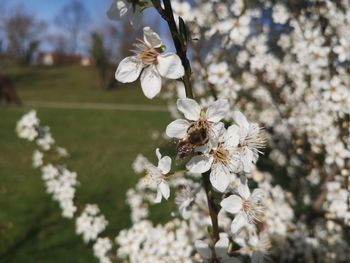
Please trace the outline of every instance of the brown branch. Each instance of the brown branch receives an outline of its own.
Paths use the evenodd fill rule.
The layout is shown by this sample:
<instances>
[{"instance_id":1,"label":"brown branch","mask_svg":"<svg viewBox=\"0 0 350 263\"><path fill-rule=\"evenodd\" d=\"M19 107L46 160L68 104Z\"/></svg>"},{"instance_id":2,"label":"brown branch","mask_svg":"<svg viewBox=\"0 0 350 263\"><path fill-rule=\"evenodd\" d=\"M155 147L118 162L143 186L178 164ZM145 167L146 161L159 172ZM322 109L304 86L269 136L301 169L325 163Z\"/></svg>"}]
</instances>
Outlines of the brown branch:
<instances>
[{"instance_id":1,"label":"brown branch","mask_svg":"<svg viewBox=\"0 0 350 263\"><path fill-rule=\"evenodd\" d=\"M212 249L213 255L213 262L217 262L215 261L216 259L215 250L214 246L219 239L219 231L218 218L218 214L220 209L216 205L212 196L212 191L209 176L210 174L211 173L207 172L202 174L202 176L204 187L206 193L209 211L209 213L212 223L212 230L211 237L213 245Z\"/></svg>"},{"instance_id":2,"label":"brown branch","mask_svg":"<svg viewBox=\"0 0 350 263\"><path fill-rule=\"evenodd\" d=\"M172 36L173 41L176 49L177 54L180 58L183 66L185 70L185 74L182 80L184 84L186 93L186 97L190 98L194 98L191 82L191 70L190 63L187 57L187 46L180 37L180 34L177 27L173 14L173 12L170 0L164 0L164 10L159 1L153 1L154 6L158 12L167 23Z\"/></svg>"},{"instance_id":3,"label":"brown branch","mask_svg":"<svg viewBox=\"0 0 350 263\"><path fill-rule=\"evenodd\" d=\"M173 16L173 12L170 0L164 0L164 10L162 7L159 0L152 1L153 5L161 16L167 22L177 53L181 60L185 70L185 74L182 80L184 84L187 98L194 98L192 89L191 80L191 70L190 63L187 57L187 43L185 43L181 36ZM212 247L212 255L211 263L218 263L215 252L215 246L214 246L219 239L219 235L218 214L220 209L215 203L212 194L212 189L209 178L209 172L202 174L204 188L207 196L209 214L212 222L212 229L211 238L213 246Z\"/></svg>"}]
</instances>

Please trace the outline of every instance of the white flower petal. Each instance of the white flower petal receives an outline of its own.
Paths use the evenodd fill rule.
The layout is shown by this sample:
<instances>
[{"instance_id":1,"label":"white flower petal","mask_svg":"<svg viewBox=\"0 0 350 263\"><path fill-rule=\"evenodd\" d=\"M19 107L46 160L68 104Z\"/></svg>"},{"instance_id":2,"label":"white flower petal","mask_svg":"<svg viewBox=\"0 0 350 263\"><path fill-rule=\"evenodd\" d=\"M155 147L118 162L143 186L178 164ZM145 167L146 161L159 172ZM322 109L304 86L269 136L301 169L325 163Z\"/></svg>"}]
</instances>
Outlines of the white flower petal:
<instances>
[{"instance_id":1,"label":"white flower petal","mask_svg":"<svg viewBox=\"0 0 350 263\"><path fill-rule=\"evenodd\" d=\"M224 233L220 233L220 238L215 245L215 249L216 255L218 258L224 258L228 257L227 251L228 253L229 240L226 234L225 236Z\"/></svg>"},{"instance_id":2,"label":"white flower petal","mask_svg":"<svg viewBox=\"0 0 350 263\"><path fill-rule=\"evenodd\" d=\"M243 177L241 177L241 179L240 183L237 188L238 193L239 193L242 198L247 199L250 197L250 192L249 188L247 184L247 178Z\"/></svg>"},{"instance_id":3,"label":"white flower petal","mask_svg":"<svg viewBox=\"0 0 350 263\"><path fill-rule=\"evenodd\" d=\"M201 240L196 240L195 243L195 247L197 251L203 259L210 259L211 257L211 250L208 245L208 244L204 242Z\"/></svg>"},{"instance_id":4,"label":"white flower petal","mask_svg":"<svg viewBox=\"0 0 350 263\"><path fill-rule=\"evenodd\" d=\"M126 2L122 0L113 1L107 13L108 18L114 20L120 20L128 11L128 7Z\"/></svg>"},{"instance_id":5,"label":"white flower petal","mask_svg":"<svg viewBox=\"0 0 350 263\"><path fill-rule=\"evenodd\" d=\"M123 83L129 83L135 81L139 76L142 70L143 66L143 65L140 59L136 56L131 56L123 59L119 64L117 69L115 73L115 79Z\"/></svg>"},{"instance_id":6,"label":"white flower petal","mask_svg":"<svg viewBox=\"0 0 350 263\"><path fill-rule=\"evenodd\" d=\"M160 91L161 89L161 77L154 66L149 66L149 67L145 68L143 72L141 74L141 79L140 77L141 85L142 89L145 96L150 99L154 98Z\"/></svg>"},{"instance_id":7,"label":"white flower petal","mask_svg":"<svg viewBox=\"0 0 350 263\"><path fill-rule=\"evenodd\" d=\"M166 78L173 79L178 79L184 76L184 69L182 63L180 59L176 54L172 53L168 53L168 54L158 56L158 63L156 66L158 71L161 76Z\"/></svg>"},{"instance_id":8,"label":"white flower petal","mask_svg":"<svg viewBox=\"0 0 350 263\"><path fill-rule=\"evenodd\" d=\"M206 145L199 146L194 149L194 152L197 153L209 154L210 150L214 147L212 147L208 144L204 144Z\"/></svg>"},{"instance_id":9,"label":"white flower petal","mask_svg":"<svg viewBox=\"0 0 350 263\"><path fill-rule=\"evenodd\" d=\"M214 167L213 165L210 175L210 181L212 185L216 190L220 192L224 192L227 188L230 182L230 174L228 170L222 165L215 165Z\"/></svg>"},{"instance_id":10,"label":"white flower petal","mask_svg":"<svg viewBox=\"0 0 350 263\"><path fill-rule=\"evenodd\" d=\"M157 190L157 194L156 197L154 201L156 203L160 203L162 199L162 194L160 189L158 186Z\"/></svg>"},{"instance_id":11,"label":"white flower petal","mask_svg":"<svg viewBox=\"0 0 350 263\"><path fill-rule=\"evenodd\" d=\"M199 119L200 115L201 109L197 102L195 100L186 98L184 99L178 99L177 102L177 106L178 110L182 112L184 115L186 119L196 121Z\"/></svg>"},{"instance_id":12,"label":"white flower petal","mask_svg":"<svg viewBox=\"0 0 350 263\"><path fill-rule=\"evenodd\" d=\"M144 42L150 47L157 48L161 46L162 46L162 42L158 34L153 31L150 27L144 27L143 30L144 38Z\"/></svg>"},{"instance_id":13,"label":"white flower petal","mask_svg":"<svg viewBox=\"0 0 350 263\"><path fill-rule=\"evenodd\" d=\"M247 220L245 216L244 212L241 212L237 214L232 222L231 227L231 231L234 235L235 234L247 223Z\"/></svg>"},{"instance_id":14,"label":"white flower petal","mask_svg":"<svg viewBox=\"0 0 350 263\"><path fill-rule=\"evenodd\" d=\"M159 148L157 148L156 151L156 155L158 159L158 162L160 160L162 156L161 155Z\"/></svg>"},{"instance_id":15,"label":"white flower petal","mask_svg":"<svg viewBox=\"0 0 350 263\"><path fill-rule=\"evenodd\" d=\"M162 195L167 201L170 195L170 189L169 185L166 181L162 180L160 184L158 185L158 189L159 188Z\"/></svg>"},{"instance_id":16,"label":"white flower petal","mask_svg":"<svg viewBox=\"0 0 350 263\"><path fill-rule=\"evenodd\" d=\"M227 130L226 134L226 138L225 145L229 147L236 147L238 146L240 137L239 136L239 127L236 125L231 125Z\"/></svg>"},{"instance_id":17,"label":"white flower petal","mask_svg":"<svg viewBox=\"0 0 350 263\"><path fill-rule=\"evenodd\" d=\"M175 138L180 139L184 138L190 125L190 124L187 120L181 119L177 119L169 124L166 129L166 135L171 138Z\"/></svg>"},{"instance_id":18,"label":"white flower petal","mask_svg":"<svg viewBox=\"0 0 350 263\"><path fill-rule=\"evenodd\" d=\"M265 198L266 194L264 190L256 188L258 189L254 189L250 197L250 200L253 202L251 203L256 203L263 202L261 201Z\"/></svg>"},{"instance_id":19,"label":"white flower petal","mask_svg":"<svg viewBox=\"0 0 350 263\"><path fill-rule=\"evenodd\" d=\"M239 173L242 169L242 163L240 159L240 156L236 154L232 154L230 157L229 164L228 163L229 170L233 173Z\"/></svg>"},{"instance_id":20,"label":"white flower petal","mask_svg":"<svg viewBox=\"0 0 350 263\"><path fill-rule=\"evenodd\" d=\"M211 143L213 146L217 145L219 141L223 141L223 140L226 130L223 123L222 122L218 122L211 125L210 134L210 139Z\"/></svg>"},{"instance_id":21,"label":"white flower petal","mask_svg":"<svg viewBox=\"0 0 350 263\"><path fill-rule=\"evenodd\" d=\"M244 151L241 155L241 160L243 164L243 168L244 172L249 173L251 172L252 165L253 161L254 155L252 151L246 147Z\"/></svg>"},{"instance_id":22,"label":"white flower petal","mask_svg":"<svg viewBox=\"0 0 350 263\"><path fill-rule=\"evenodd\" d=\"M158 167L162 173L163 175L164 173L164 175L169 173L171 168L171 158L169 156L165 156L159 160Z\"/></svg>"},{"instance_id":23,"label":"white flower petal","mask_svg":"<svg viewBox=\"0 0 350 263\"><path fill-rule=\"evenodd\" d=\"M209 170L210 170L211 166L213 162L213 157L211 156L204 155L200 155L198 156L194 156L186 165L186 167L190 172L195 173L203 173Z\"/></svg>"},{"instance_id":24,"label":"white flower petal","mask_svg":"<svg viewBox=\"0 0 350 263\"><path fill-rule=\"evenodd\" d=\"M211 104L208 108L206 112L207 119L212 122L218 122L226 116L229 111L229 103L227 99L220 99Z\"/></svg>"},{"instance_id":25,"label":"white flower petal","mask_svg":"<svg viewBox=\"0 0 350 263\"><path fill-rule=\"evenodd\" d=\"M233 116L234 121L241 127L242 127L248 130L249 128L249 123L244 115L239 111L234 111Z\"/></svg>"},{"instance_id":26,"label":"white flower petal","mask_svg":"<svg viewBox=\"0 0 350 263\"><path fill-rule=\"evenodd\" d=\"M232 195L222 200L220 204L223 209L228 212L233 214L237 214L242 208L242 198L236 195Z\"/></svg>"}]
</instances>

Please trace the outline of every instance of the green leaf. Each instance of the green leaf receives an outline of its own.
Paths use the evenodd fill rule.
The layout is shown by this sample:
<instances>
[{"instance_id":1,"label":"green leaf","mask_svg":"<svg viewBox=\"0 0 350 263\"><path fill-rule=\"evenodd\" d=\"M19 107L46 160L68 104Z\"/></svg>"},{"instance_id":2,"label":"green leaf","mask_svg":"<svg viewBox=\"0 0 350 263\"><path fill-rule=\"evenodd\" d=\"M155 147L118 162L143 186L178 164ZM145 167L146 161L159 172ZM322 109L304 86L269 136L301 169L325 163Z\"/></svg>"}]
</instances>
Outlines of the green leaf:
<instances>
[{"instance_id":1,"label":"green leaf","mask_svg":"<svg viewBox=\"0 0 350 263\"><path fill-rule=\"evenodd\" d=\"M187 45L189 37L189 35L187 27L184 21L180 16L179 19L179 32L184 44Z\"/></svg>"},{"instance_id":2,"label":"green leaf","mask_svg":"<svg viewBox=\"0 0 350 263\"><path fill-rule=\"evenodd\" d=\"M213 231L213 227L210 225L207 226L207 230L210 236L211 234L212 236Z\"/></svg>"}]
</instances>

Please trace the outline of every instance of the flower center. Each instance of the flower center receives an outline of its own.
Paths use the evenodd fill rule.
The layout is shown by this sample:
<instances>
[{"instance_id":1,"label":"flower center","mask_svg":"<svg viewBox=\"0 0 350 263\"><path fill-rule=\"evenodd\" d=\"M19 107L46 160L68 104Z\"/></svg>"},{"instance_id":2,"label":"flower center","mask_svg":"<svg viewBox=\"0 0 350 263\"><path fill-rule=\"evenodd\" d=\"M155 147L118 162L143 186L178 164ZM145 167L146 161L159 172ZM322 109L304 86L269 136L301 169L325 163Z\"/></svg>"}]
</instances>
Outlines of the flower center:
<instances>
[{"instance_id":1,"label":"flower center","mask_svg":"<svg viewBox=\"0 0 350 263\"><path fill-rule=\"evenodd\" d=\"M261 222L264 214L264 207L258 202L252 202L248 199L246 199L242 198L242 208L243 210L247 215L249 222L253 223L260 222Z\"/></svg>"},{"instance_id":2,"label":"flower center","mask_svg":"<svg viewBox=\"0 0 350 263\"><path fill-rule=\"evenodd\" d=\"M259 152L259 149L265 147L266 143L266 138L264 135L263 130L258 127L257 126L254 130L250 131L248 135L240 142L240 146L243 147L247 147L251 149L254 149Z\"/></svg>"},{"instance_id":3,"label":"flower center","mask_svg":"<svg viewBox=\"0 0 350 263\"><path fill-rule=\"evenodd\" d=\"M157 59L159 54L155 49L151 48L148 48L144 50L139 52L138 55L141 59L144 64L149 65L154 65L158 63Z\"/></svg>"},{"instance_id":4,"label":"flower center","mask_svg":"<svg viewBox=\"0 0 350 263\"><path fill-rule=\"evenodd\" d=\"M133 45L136 47L136 50L132 50L141 60L143 64L148 65L154 65L158 63L158 58L159 54L163 51L164 47L162 46L158 48L155 48L151 47L141 40L137 40L139 41Z\"/></svg>"},{"instance_id":5,"label":"flower center","mask_svg":"<svg viewBox=\"0 0 350 263\"><path fill-rule=\"evenodd\" d=\"M158 168L152 165L147 166L149 167L145 167L146 173L145 177L143 179L144 183L148 185L154 184L159 184L163 178L164 179L165 179L165 175L162 174L158 169Z\"/></svg>"},{"instance_id":6,"label":"flower center","mask_svg":"<svg viewBox=\"0 0 350 263\"><path fill-rule=\"evenodd\" d=\"M229 152L220 145L214 152L214 161L217 163L221 163L225 165L228 165L229 161Z\"/></svg>"},{"instance_id":7,"label":"flower center","mask_svg":"<svg viewBox=\"0 0 350 263\"><path fill-rule=\"evenodd\" d=\"M243 210L247 212L248 211L251 209L251 204L249 200L245 199L243 199L242 204Z\"/></svg>"}]
</instances>

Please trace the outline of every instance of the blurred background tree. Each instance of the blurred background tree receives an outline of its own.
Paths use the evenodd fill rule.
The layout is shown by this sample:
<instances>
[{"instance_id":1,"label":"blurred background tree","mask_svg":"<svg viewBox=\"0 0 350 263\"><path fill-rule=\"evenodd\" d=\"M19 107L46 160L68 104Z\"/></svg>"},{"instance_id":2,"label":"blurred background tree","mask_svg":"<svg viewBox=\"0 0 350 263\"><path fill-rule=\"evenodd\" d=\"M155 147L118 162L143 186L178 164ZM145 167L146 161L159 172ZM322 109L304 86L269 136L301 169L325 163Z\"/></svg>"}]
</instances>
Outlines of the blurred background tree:
<instances>
[{"instance_id":1,"label":"blurred background tree","mask_svg":"<svg viewBox=\"0 0 350 263\"><path fill-rule=\"evenodd\" d=\"M35 53L38 49L40 45L40 40L44 33L45 33L46 25L45 23L36 19L34 15L28 12L28 11L19 5L12 10L6 12L1 21L1 29L2 29L7 41L7 48L6 53L13 58L23 64L29 64L33 62L33 58Z\"/></svg>"},{"instance_id":2,"label":"blurred background tree","mask_svg":"<svg viewBox=\"0 0 350 263\"><path fill-rule=\"evenodd\" d=\"M131 45L130 41L130 37L133 33L132 28L128 21L124 21L121 26L117 28L115 25L104 24L101 29L95 31L91 33L91 40L89 52L99 76L100 82L100 86L105 89L110 89L114 87L116 83L114 75L115 69L115 64L128 54L129 54ZM115 41L118 39L123 39L126 41Z\"/></svg>"},{"instance_id":3,"label":"blurred background tree","mask_svg":"<svg viewBox=\"0 0 350 263\"><path fill-rule=\"evenodd\" d=\"M79 44L79 40L81 36L89 21L89 13L83 3L77 0L73 0L63 7L56 17L55 20L56 24L66 32L68 37L69 42L69 52L74 53L78 52ZM63 37L58 41L62 43Z\"/></svg>"}]
</instances>

